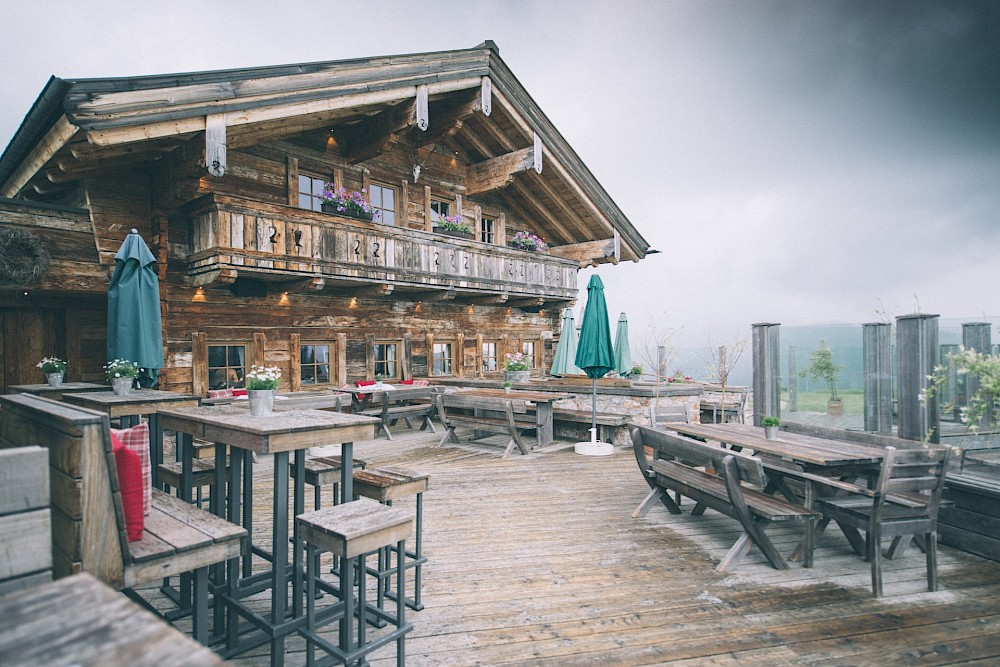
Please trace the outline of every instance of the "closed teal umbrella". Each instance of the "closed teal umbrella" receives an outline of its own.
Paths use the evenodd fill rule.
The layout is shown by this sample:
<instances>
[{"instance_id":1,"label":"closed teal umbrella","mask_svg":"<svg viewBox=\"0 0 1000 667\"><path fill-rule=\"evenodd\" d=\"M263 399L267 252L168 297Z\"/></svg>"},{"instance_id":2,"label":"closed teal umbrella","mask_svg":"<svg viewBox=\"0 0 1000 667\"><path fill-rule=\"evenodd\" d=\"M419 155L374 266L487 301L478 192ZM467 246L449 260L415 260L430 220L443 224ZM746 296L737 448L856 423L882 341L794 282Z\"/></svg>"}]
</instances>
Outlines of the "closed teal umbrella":
<instances>
[{"instance_id":1,"label":"closed teal umbrella","mask_svg":"<svg viewBox=\"0 0 1000 667\"><path fill-rule=\"evenodd\" d=\"M614 348L614 365L615 369L619 374L624 376L630 372L633 366L630 350L629 341L628 323L626 314L623 311L620 315L618 320Z\"/></svg>"},{"instance_id":2,"label":"closed teal umbrella","mask_svg":"<svg viewBox=\"0 0 1000 667\"><path fill-rule=\"evenodd\" d=\"M583 317L575 362L592 381L592 434L596 434L596 380L614 369L614 351L612 346L607 308L604 295L604 286L599 276L593 275L588 284L588 298Z\"/></svg>"},{"instance_id":3,"label":"closed teal umbrella","mask_svg":"<svg viewBox=\"0 0 1000 667\"><path fill-rule=\"evenodd\" d=\"M153 386L163 365L163 350L158 279L154 265L155 258L136 229L132 229L115 256L115 268L108 291L107 360L122 359L137 362L141 369L140 382L143 386Z\"/></svg>"},{"instance_id":4,"label":"closed teal umbrella","mask_svg":"<svg viewBox=\"0 0 1000 667\"><path fill-rule=\"evenodd\" d=\"M577 348L577 334L572 308L565 308L562 317L561 333L554 357L551 371L551 375L583 374L582 370L574 364Z\"/></svg>"}]
</instances>

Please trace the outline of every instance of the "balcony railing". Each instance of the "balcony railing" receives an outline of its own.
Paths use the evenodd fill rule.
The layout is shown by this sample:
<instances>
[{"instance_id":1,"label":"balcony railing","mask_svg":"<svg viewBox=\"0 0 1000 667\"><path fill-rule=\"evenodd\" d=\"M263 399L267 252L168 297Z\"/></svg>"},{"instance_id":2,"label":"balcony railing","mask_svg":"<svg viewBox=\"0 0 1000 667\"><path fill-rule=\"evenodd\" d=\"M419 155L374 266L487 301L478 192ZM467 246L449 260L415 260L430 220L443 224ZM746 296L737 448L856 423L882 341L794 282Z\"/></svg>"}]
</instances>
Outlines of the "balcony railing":
<instances>
[{"instance_id":1,"label":"balcony railing","mask_svg":"<svg viewBox=\"0 0 1000 667\"><path fill-rule=\"evenodd\" d=\"M193 222L188 274L194 285L234 281L238 276L269 280L320 279L335 286L392 285L396 292L452 291L466 297L495 296L513 299L537 298L541 302L568 301L577 298L577 262L540 253L381 224L290 207L219 195L210 195L196 201L189 210Z\"/></svg>"}]
</instances>

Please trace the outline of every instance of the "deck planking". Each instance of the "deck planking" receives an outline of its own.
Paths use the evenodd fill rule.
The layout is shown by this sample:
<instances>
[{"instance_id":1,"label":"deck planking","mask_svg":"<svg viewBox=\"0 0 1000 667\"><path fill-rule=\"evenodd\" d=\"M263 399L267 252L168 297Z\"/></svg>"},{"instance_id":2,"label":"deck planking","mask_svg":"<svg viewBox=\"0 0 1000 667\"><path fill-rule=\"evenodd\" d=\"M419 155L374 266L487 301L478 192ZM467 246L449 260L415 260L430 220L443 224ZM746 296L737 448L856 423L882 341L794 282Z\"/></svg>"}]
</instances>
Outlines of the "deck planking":
<instances>
[{"instance_id":1,"label":"deck planking","mask_svg":"<svg viewBox=\"0 0 1000 667\"><path fill-rule=\"evenodd\" d=\"M923 554L914 548L884 566L885 597L871 598L869 566L852 552L835 526L818 539L815 567L775 571L755 549L733 573L718 573L713 569L740 532L737 522L710 510L703 517L690 517L691 501L683 502L684 514L675 517L659 506L639 520L629 516L648 491L630 450L618 450L610 457L579 457L567 442L503 460L497 444L438 445L435 435L401 428L396 439L355 443L355 454L373 466L391 464L431 475L425 498L424 610L407 614L415 629L407 638L407 665L521 665L558 666L731 665L773 667L778 665L995 664L1000 658L1000 564L940 545L938 593L927 593ZM267 456L255 467L255 539L266 545L269 538L270 470ZM794 527L774 526L770 532L778 549L789 554L802 533ZM232 660L235 665L250 667L269 664L262 647ZM304 663L304 644L298 639L287 641L286 664ZM394 651L388 646L370 656L372 667L394 665ZM251 600L263 609L269 602L266 592ZM413 508L409 499L395 502L396 507Z\"/></svg>"}]
</instances>

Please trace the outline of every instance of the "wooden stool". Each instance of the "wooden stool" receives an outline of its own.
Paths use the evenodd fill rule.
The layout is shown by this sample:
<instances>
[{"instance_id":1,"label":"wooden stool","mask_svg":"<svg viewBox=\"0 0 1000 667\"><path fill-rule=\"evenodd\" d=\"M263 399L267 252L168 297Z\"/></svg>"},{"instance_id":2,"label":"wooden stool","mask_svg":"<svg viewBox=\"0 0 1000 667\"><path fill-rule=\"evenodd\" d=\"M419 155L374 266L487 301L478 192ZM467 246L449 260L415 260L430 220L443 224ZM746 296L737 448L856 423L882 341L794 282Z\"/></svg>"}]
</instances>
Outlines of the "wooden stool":
<instances>
[{"instance_id":1,"label":"wooden stool","mask_svg":"<svg viewBox=\"0 0 1000 667\"><path fill-rule=\"evenodd\" d=\"M385 467L371 470L354 471L353 482L355 496L370 498L391 507L393 500L416 495L415 532L415 547L413 551L396 552L397 561L404 561L406 569L414 568L414 598L403 597L405 604L416 611L423 609L421 601L421 567L427 560L422 551L422 510L423 494L429 486L429 475L422 475L403 469ZM396 592L390 589L389 580L392 570L390 549L386 548L380 551L378 561L378 568L367 573L377 575L379 581L378 606L382 606L386 597L396 601Z\"/></svg>"},{"instance_id":2,"label":"wooden stool","mask_svg":"<svg viewBox=\"0 0 1000 667\"><path fill-rule=\"evenodd\" d=\"M305 472L304 483L314 486L314 509L319 510L321 506L321 490L323 486L329 484L333 485L333 505L339 504L340 475L342 464L341 456L325 456L305 460ZM353 459L353 468L364 470L367 466L367 462L360 459ZM290 475L294 480L296 477L296 466L290 466Z\"/></svg>"},{"instance_id":3,"label":"wooden stool","mask_svg":"<svg viewBox=\"0 0 1000 667\"><path fill-rule=\"evenodd\" d=\"M202 508L202 487L209 487L211 493L214 489L215 479L215 459L201 458L193 458L192 463L192 485L196 492L196 502L198 507ZM158 466L158 481L169 492L171 488L175 490L181 488L181 480L183 463L179 461L163 463Z\"/></svg>"},{"instance_id":4,"label":"wooden stool","mask_svg":"<svg viewBox=\"0 0 1000 667\"><path fill-rule=\"evenodd\" d=\"M307 665L314 665L316 646L345 664L352 664L372 651L392 641L397 643L397 667L405 665L405 635L413 626L405 621L406 604L396 603L395 614L387 613L383 607L374 607L366 602L366 555L393 546L399 552L405 552L405 540L413 530L412 519L408 513L364 498L296 516L297 540L304 542L306 554L306 624L297 631L307 642ZM323 609L318 614L315 608L316 588L321 573L315 565L320 550L332 552L341 559L339 588L340 602ZM369 613L381 622L395 626L393 630L380 635L375 641L368 642L366 636ZM317 626L339 621L339 645L335 646L316 635ZM405 568L401 560L396 562L397 587L402 591L405 586ZM356 605L354 586L356 578L358 583ZM356 616L357 620L356 639L354 624Z\"/></svg>"}]
</instances>

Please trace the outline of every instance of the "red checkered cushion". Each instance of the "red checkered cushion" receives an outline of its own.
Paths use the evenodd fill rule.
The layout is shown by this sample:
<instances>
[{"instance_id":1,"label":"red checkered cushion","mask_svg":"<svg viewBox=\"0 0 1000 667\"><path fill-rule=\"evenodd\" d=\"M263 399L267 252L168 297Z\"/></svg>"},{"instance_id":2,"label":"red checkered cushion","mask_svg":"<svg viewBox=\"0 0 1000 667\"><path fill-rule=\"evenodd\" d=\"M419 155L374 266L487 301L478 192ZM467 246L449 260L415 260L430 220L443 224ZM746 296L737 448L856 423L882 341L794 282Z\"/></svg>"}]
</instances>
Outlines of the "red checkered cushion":
<instances>
[{"instance_id":1,"label":"red checkered cushion","mask_svg":"<svg viewBox=\"0 0 1000 667\"><path fill-rule=\"evenodd\" d=\"M208 390L208 397L210 398L231 397L235 395L232 389L222 389L218 390Z\"/></svg>"},{"instance_id":2,"label":"red checkered cushion","mask_svg":"<svg viewBox=\"0 0 1000 667\"><path fill-rule=\"evenodd\" d=\"M375 384L374 380L369 381L365 380L360 380L355 382L355 386L359 388L362 387L371 386Z\"/></svg>"},{"instance_id":3,"label":"red checkered cushion","mask_svg":"<svg viewBox=\"0 0 1000 667\"><path fill-rule=\"evenodd\" d=\"M429 381L427 380L413 380L412 384L416 387L424 387L429 386Z\"/></svg>"},{"instance_id":4,"label":"red checkered cushion","mask_svg":"<svg viewBox=\"0 0 1000 667\"><path fill-rule=\"evenodd\" d=\"M129 542L141 541L144 529L143 490L143 473L138 455L121 441L113 432L111 436L119 484L119 490L122 502L127 536Z\"/></svg>"},{"instance_id":5,"label":"red checkered cushion","mask_svg":"<svg viewBox=\"0 0 1000 667\"><path fill-rule=\"evenodd\" d=\"M235 397L243 396L247 396L248 389L242 388L237 388L232 390L232 395Z\"/></svg>"},{"instance_id":6,"label":"red checkered cushion","mask_svg":"<svg viewBox=\"0 0 1000 667\"><path fill-rule=\"evenodd\" d=\"M138 457L141 468L141 477L143 488L142 506L144 515L148 515L150 511L152 490L151 483L151 470L149 436L149 428L148 423L144 422L129 429L111 429L113 437L117 437L122 444L134 452Z\"/></svg>"},{"instance_id":7,"label":"red checkered cushion","mask_svg":"<svg viewBox=\"0 0 1000 667\"><path fill-rule=\"evenodd\" d=\"M399 382L399 384L404 385L412 385L414 384L414 380L410 379L406 380L403 380Z\"/></svg>"}]
</instances>

